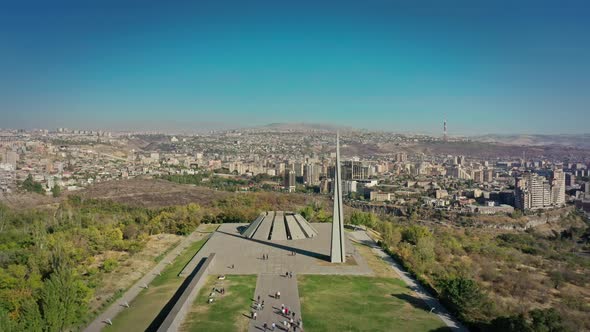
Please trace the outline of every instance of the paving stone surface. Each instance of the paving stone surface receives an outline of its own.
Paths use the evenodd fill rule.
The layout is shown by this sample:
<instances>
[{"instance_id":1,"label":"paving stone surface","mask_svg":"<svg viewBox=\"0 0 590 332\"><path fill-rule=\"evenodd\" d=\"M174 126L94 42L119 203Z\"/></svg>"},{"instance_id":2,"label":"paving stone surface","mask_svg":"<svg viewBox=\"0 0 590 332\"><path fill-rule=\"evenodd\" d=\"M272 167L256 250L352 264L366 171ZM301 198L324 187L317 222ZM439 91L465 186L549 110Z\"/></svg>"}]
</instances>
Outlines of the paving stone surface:
<instances>
[{"instance_id":1,"label":"paving stone surface","mask_svg":"<svg viewBox=\"0 0 590 332\"><path fill-rule=\"evenodd\" d=\"M290 318L294 317L294 322L301 318L301 308L299 298L296 275L294 273L292 278L277 274L262 274L258 276L255 294L253 304L254 309L260 295L260 302L264 301L264 308L260 310L253 309L257 314L257 320L251 319L249 329L250 332L255 332L264 331L264 322L269 329L274 322L278 328L274 331L279 331L285 327L284 322L288 322ZM286 317L281 310L283 305L291 312L295 312L295 317L290 313ZM276 298L276 292L280 292L280 298Z\"/></svg>"},{"instance_id":2,"label":"paving stone surface","mask_svg":"<svg viewBox=\"0 0 590 332\"><path fill-rule=\"evenodd\" d=\"M333 264L329 262L331 226L329 223L315 223L310 225L318 231L318 235L311 238L296 240L271 241L245 238L240 234L240 230L244 230L249 224L227 224L221 225L191 262L186 267L187 271L191 271L201 258L205 257L212 253L216 253L216 262L209 273L216 274L264 274L283 273L287 271L292 271L299 274L324 274L371 275L372 271L350 240L347 238L347 264ZM263 254L268 256L268 260L262 260Z\"/></svg>"}]
</instances>

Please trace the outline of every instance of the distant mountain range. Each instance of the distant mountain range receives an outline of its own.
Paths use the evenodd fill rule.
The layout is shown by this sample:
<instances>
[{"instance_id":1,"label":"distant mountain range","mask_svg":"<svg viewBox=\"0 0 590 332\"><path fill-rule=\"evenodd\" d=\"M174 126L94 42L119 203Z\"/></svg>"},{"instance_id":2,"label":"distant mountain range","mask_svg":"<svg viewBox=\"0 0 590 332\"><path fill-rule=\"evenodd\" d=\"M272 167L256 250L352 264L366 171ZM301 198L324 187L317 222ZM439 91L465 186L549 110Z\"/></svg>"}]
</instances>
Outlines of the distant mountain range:
<instances>
[{"instance_id":1,"label":"distant mountain range","mask_svg":"<svg viewBox=\"0 0 590 332\"><path fill-rule=\"evenodd\" d=\"M561 134L555 135L533 134L488 134L476 136L461 136L472 141L480 142L495 143L507 145L524 146L549 146L553 145L574 147L581 148L590 148L590 134ZM273 123L243 129L265 130L263 129L282 131L312 131L335 132L337 129L343 132L366 131L372 132L368 130L356 128L349 126L340 126L328 124L299 122L301 123ZM440 135L432 135L424 134L425 136L440 137ZM410 133L398 133L401 134L414 135ZM240 131L240 129L232 129Z\"/></svg>"},{"instance_id":2,"label":"distant mountain range","mask_svg":"<svg viewBox=\"0 0 590 332\"><path fill-rule=\"evenodd\" d=\"M488 135L476 136L468 137L472 140L482 142L497 143L511 145L541 146L554 145L571 146L581 148L590 148L590 134L578 134L546 135L519 135L521 134L505 135L490 134Z\"/></svg>"},{"instance_id":3,"label":"distant mountain range","mask_svg":"<svg viewBox=\"0 0 590 332\"><path fill-rule=\"evenodd\" d=\"M306 123L303 122L299 123L273 123L261 126L256 128L266 128L278 130L291 130L295 131L299 130L303 131L307 130L322 131L334 131L338 130L351 131L356 130L355 128L343 126L337 126L328 124L312 123Z\"/></svg>"}]
</instances>

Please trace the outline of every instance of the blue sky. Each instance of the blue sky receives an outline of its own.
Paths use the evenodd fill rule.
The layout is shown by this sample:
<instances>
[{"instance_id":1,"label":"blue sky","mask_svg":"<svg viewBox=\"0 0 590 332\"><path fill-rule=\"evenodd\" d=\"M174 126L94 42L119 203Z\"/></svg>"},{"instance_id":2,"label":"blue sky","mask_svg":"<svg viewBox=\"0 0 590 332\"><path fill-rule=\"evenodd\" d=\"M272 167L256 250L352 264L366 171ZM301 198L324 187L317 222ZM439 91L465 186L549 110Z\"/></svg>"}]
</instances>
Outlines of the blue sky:
<instances>
[{"instance_id":1,"label":"blue sky","mask_svg":"<svg viewBox=\"0 0 590 332\"><path fill-rule=\"evenodd\" d=\"M440 133L444 117L452 134L504 133L590 133L590 6L581 1L408 1L379 0L351 1L146 1L23 1L13 5L0 0L0 127L43 128L68 127L89 128L186 130L259 125L277 122L310 122L407 132Z\"/></svg>"}]
</instances>

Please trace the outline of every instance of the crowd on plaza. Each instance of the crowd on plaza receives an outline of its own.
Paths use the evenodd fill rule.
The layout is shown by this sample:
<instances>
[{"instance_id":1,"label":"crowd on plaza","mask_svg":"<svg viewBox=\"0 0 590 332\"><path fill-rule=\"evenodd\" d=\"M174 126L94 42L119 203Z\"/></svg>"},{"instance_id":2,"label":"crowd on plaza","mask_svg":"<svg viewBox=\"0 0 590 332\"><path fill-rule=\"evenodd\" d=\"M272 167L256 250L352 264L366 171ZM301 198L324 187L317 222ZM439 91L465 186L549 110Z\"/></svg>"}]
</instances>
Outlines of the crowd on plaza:
<instances>
[{"instance_id":1,"label":"crowd on plaza","mask_svg":"<svg viewBox=\"0 0 590 332\"><path fill-rule=\"evenodd\" d=\"M289 307L284 304L281 304L281 308L276 310L275 313L281 316L278 323L273 322L269 324L265 321L262 326L264 331L268 330L273 331L278 328L280 330L288 332L303 331L303 322L300 317L297 319L296 313L292 311ZM259 311L264 311L265 301L261 300L261 296L258 295L252 306L251 319L253 320L257 320ZM281 292L277 290L274 294L274 299L279 300L281 299ZM293 278L293 273L291 272L286 272L284 277Z\"/></svg>"}]
</instances>

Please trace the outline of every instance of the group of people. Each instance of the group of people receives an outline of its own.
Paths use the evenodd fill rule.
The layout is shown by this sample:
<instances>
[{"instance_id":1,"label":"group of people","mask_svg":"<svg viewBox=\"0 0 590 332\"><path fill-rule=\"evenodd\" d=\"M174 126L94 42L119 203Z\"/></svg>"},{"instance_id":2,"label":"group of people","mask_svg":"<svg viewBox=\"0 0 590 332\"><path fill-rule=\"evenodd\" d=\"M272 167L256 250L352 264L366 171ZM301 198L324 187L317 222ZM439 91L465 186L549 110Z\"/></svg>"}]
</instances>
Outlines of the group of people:
<instances>
[{"instance_id":1,"label":"group of people","mask_svg":"<svg viewBox=\"0 0 590 332\"><path fill-rule=\"evenodd\" d=\"M289 318L292 314L292 319L296 318L295 317L295 312L293 312L287 307L283 304L281 306L281 312L284 317Z\"/></svg>"},{"instance_id":2,"label":"group of people","mask_svg":"<svg viewBox=\"0 0 590 332\"><path fill-rule=\"evenodd\" d=\"M296 332L298 328L301 331L303 331L303 323L301 319L300 319L296 322L292 319L290 319L290 321L285 320L281 323L283 323L283 327L282 329L288 332L292 331ZM273 323L269 325L265 322L263 325L263 330L265 331L269 329L274 332L276 328L276 323L273 322Z\"/></svg>"},{"instance_id":3,"label":"group of people","mask_svg":"<svg viewBox=\"0 0 590 332\"><path fill-rule=\"evenodd\" d=\"M262 260L268 260L268 254L263 254L262 256Z\"/></svg>"},{"instance_id":4,"label":"group of people","mask_svg":"<svg viewBox=\"0 0 590 332\"><path fill-rule=\"evenodd\" d=\"M294 277L293 276L293 273L289 271L288 270L285 274L285 277L290 278Z\"/></svg>"},{"instance_id":5,"label":"group of people","mask_svg":"<svg viewBox=\"0 0 590 332\"><path fill-rule=\"evenodd\" d=\"M260 311L264 309L264 304L265 304L264 300L260 301L261 299L260 295L258 295L257 300L253 306L254 310L252 310L251 317L254 320L258 319L257 318L257 312L255 311Z\"/></svg>"},{"instance_id":6,"label":"group of people","mask_svg":"<svg viewBox=\"0 0 590 332\"><path fill-rule=\"evenodd\" d=\"M216 288L214 287L213 291L216 292L217 292L223 295L224 293L225 295L225 289L224 287L220 288Z\"/></svg>"},{"instance_id":7,"label":"group of people","mask_svg":"<svg viewBox=\"0 0 590 332\"><path fill-rule=\"evenodd\" d=\"M285 304L281 304L280 312L284 319L282 322L282 326L280 329L288 332L292 331L294 332L298 331L303 331L303 323L301 319L295 320L296 316L296 313L290 310ZM265 301L263 299L261 302L261 297L259 294L256 299L251 314L251 318L257 321L258 311L264 310ZM264 331L270 330L274 332L278 325L274 322L270 325L265 322L263 325ZM280 291L275 292L275 299L280 299ZM289 276L289 273L286 274Z\"/></svg>"},{"instance_id":8,"label":"group of people","mask_svg":"<svg viewBox=\"0 0 590 332\"><path fill-rule=\"evenodd\" d=\"M295 322L292 317L290 320L285 320L282 322L283 326L282 330L289 332L291 331L296 332L298 328L301 331L303 331L303 323L301 319L300 319L296 322ZM276 328L276 323L273 322L273 323L269 325L265 322L263 325L263 330L265 331L269 329L274 332Z\"/></svg>"}]
</instances>

